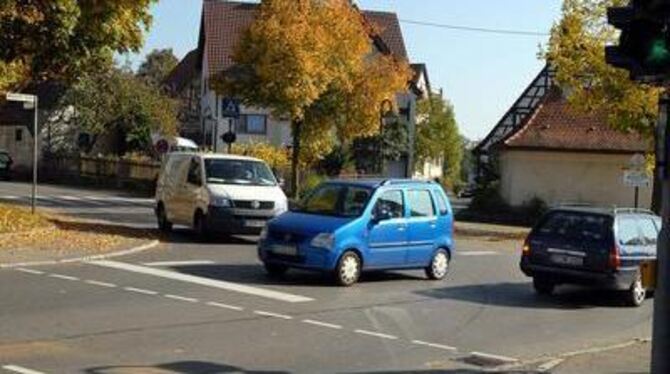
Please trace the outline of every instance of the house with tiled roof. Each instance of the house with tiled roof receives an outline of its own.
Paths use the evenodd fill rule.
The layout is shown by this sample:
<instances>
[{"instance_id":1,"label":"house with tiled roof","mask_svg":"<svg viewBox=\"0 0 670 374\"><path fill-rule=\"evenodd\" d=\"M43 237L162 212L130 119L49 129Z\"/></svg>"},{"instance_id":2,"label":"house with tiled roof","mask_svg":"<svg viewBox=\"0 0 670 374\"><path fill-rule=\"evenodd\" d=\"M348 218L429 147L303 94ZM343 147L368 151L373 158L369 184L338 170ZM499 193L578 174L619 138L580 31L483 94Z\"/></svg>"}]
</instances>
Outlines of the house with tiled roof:
<instances>
[{"instance_id":1,"label":"house with tiled roof","mask_svg":"<svg viewBox=\"0 0 670 374\"><path fill-rule=\"evenodd\" d=\"M623 175L633 156L637 154L646 154L652 150L649 140L635 132L617 130L609 126L606 113L585 113L571 107L562 91L549 75L549 84L543 87L542 92L529 96L526 92L515 105L526 108L520 113L514 107L504 116L514 113L520 118L516 122L503 119L479 145L475 152L480 158L480 172L493 173L499 179L501 196L512 206L520 206L537 197L548 204L575 203L628 207L634 205L634 189L625 185ZM651 203L651 187L640 189L640 206L648 208ZM540 76L547 77L551 72L545 69Z\"/></svg>"},{"instance_id":2,"label":"house with tiled roof","mask_svg":"<svg viewBox=\"0 0 670 374\"><path fill-rule=\"evenodd\" d=\"M276 146L290 146L292 141L290 123L287 118L274 118L267 108L241 107L241 119L232 123L222 117L221 109L223 98L217 95L210 87L210 79L234 66L233 53L243 34L254 21L258 11L259 4L224 0L204 0L198 45L196 49L188 53L168 77L165 83L170 90L181 99L183 106L180 116L181 134L203 145L221 150L225 149L220 136L230 128L236 132L238 142L268 142ZM370 35L371 43L381 53L392 54L405 61L409 60L398 18L395 13L372 11L361 11L366 20L374 26L375 32ZM415 64L415 77L408 84L408 91L398 95L398 105L401 115L406 117L410 123L410 135L413 139L416 113L416 99L430 93L426 66L422 64ZM409 174L412 161L411 156L404 163L403 167L390 167L398 173Z\"/></svg>"}]
</instances>

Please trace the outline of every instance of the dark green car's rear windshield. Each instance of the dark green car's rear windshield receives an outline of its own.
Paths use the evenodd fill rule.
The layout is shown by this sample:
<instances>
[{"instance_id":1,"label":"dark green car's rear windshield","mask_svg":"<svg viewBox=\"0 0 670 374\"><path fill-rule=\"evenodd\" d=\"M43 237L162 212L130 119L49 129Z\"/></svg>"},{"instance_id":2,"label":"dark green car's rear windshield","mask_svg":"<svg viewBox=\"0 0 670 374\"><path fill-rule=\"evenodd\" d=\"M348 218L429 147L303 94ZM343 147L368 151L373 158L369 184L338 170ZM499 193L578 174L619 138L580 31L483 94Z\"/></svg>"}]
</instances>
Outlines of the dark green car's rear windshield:
<instances>
[{"instance_id":1,"label":"dark green car's rear windshield","mask_svg":"<svg viewBox=\"0 0 670 374\"><path fill-rule=\"evenodd\" d=\"M325 184L318 187L304 198L298 205L295 211L304 213L342 217L357 217L362 214L372 194L372 189L366 187L334 184Z\"/></svg>"},{"instance_id":2,"label":"dark green car's rear windshield","mask_svg":"<svg viewBox=\"0 0 670 374\"><path fill-rule=\"evenodd\" d=\"M547 215L534 230L535 234L538 235L569 239L576 241L603 241L607 240L611 237L612 217L606 215L564 211L556 211Z\"/></svg>"}]
</instances>

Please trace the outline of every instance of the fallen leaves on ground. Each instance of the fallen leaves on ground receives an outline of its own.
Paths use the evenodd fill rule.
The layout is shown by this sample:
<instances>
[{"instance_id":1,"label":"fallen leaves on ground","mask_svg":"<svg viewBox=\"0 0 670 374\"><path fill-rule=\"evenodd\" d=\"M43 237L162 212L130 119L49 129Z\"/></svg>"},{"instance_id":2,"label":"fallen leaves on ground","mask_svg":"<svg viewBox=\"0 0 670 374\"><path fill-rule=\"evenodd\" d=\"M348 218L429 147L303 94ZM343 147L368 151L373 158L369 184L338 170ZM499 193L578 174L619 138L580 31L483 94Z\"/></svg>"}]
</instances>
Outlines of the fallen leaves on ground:
<instances>
[{"instance_id":1,"label":"fallen leaves on ground","mask_svg":"<svg viewBox=\"0 0 670 374\"><path fill-rule=\"evenodd\" d=\"M118 249L144 241L156 239L156 235L150 231L117 226L113 226L75 221L62 216L46 214L37 214L33 215L26 208L9 205L0 205L0 250L16 250L27 249L63 253L73 251L84 253L99 253Z\"/></svg>"}]
</instances>

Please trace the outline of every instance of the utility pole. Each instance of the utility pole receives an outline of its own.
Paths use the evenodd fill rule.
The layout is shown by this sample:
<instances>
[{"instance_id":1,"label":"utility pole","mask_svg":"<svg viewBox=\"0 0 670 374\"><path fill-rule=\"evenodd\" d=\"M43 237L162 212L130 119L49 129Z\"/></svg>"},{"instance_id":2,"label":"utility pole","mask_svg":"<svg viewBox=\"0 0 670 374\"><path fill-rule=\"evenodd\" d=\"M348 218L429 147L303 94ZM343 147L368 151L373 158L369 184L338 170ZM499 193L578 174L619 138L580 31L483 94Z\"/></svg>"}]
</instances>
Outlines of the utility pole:
<instances>
[{"instance_id":1,"label":"utility pole","mask_svg":"<svg viewBox=\"0 0 670 374\"><path fill-rule=\"evenodd\" d=\"M627 70L634 81L667 88L670 81L670 0L656 0L640 1L632 0L628 6L607 8L608 23L621 31L618 45L605 47L607 63L615 67ZM666 92L661 97L659 103L659 113L656 136L656 162L657 172L661 180L662 200L662 228L657 242L656 279L653 327L651 373L656 374L670 374L670 156L670 131L668 127L670 104L670 95Z\"/></svg>"},{"instance_id":2,"label":"utility pole","mask_svg":"<svg viewBox=\"0 0 670 374\"><path fill-rule=\"evenodd\" d=\"M666 92L661 98L659 104L659 116L657 130L657 135L656 166L662 181L662 227L659 237L657 251L657 282L654 297L654 309L652 351L652 365L651 372L655 374L663 374L670 373L670 168L668 156L670 140L670 132L667 128L670 106L670 95Z\"/></svg>"}]
</instances>

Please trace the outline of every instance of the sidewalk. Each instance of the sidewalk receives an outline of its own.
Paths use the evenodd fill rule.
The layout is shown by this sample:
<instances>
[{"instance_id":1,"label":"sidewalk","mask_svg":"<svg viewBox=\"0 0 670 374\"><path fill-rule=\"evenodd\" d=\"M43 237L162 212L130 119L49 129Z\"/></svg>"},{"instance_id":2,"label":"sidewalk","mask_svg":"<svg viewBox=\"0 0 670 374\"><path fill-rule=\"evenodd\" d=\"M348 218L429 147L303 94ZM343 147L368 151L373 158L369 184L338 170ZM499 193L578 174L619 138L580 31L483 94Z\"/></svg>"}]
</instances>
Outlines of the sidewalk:
<instances>
[{"instance_id":1,"label":"sidewalk","mask_svg":"<svg viewBox=\"0 0 670 374\"><path fill-rule=\"evenodd\" d=\"M626 373L627 374L649 373L650 369L651 351L651 342L636 342L629 346L603 352L575 356L567 359L549 372L556 374L591 373L614 374Z\"/></svg>"},{"instance_id":2,"label":"sidewalk","mask_svg":"<svg viewBox=\"0 0 670 374\"><path fill-rule=\"evenodd\" d=\"M455 221L455 234L458 236L487 238L490 240L514 240L525 239L529 232L530 228L514 226L507 226L482 223L465 222Z\"/></svg>"}]
</instances>

